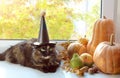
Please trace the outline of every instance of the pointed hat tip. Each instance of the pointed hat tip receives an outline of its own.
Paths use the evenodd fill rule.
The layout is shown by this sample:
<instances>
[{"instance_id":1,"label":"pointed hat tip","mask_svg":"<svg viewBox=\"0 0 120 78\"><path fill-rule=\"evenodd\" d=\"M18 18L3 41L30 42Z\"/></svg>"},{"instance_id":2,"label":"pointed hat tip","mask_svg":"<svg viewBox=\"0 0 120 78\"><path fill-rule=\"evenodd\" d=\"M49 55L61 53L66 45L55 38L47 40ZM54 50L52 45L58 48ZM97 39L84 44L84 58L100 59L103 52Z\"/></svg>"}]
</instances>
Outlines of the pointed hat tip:
<instances>
[{"instance_id":1,"label":"pointed hat tip","mask_svg":"<svg viewBox=\"0 0 120 78\"><path fill-rule=\"evenodd\" d=\"M46 11L42 11L41 14L41 16L45 16L46 15Z\"/></svg>"}]
</instances>

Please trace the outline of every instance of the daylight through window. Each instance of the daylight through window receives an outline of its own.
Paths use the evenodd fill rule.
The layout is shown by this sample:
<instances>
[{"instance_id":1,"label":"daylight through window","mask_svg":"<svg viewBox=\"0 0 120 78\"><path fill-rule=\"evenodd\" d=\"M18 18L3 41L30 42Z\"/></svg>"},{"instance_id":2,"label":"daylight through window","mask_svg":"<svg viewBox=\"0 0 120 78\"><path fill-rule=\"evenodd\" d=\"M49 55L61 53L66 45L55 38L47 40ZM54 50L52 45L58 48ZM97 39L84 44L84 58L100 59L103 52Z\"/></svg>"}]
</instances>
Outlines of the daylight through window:
<instances>
[{"instance_id":1,"label":"daylight through window","mask_svg":"<svg viewBox=\"0 0 120 78\"><path fill-rule=\"evenodd\" d=\"M22 39L37 38L38 36L39 29L40 23L40 12L44 10L46 11L46 21L50 39L53 40L63 40L76 39L85 35L89 38L91 37L92 33L92 29L95 21L100 18L100 12L101 4L101 0L0 0L0 39Z\"/></svg>"}]
</instances>

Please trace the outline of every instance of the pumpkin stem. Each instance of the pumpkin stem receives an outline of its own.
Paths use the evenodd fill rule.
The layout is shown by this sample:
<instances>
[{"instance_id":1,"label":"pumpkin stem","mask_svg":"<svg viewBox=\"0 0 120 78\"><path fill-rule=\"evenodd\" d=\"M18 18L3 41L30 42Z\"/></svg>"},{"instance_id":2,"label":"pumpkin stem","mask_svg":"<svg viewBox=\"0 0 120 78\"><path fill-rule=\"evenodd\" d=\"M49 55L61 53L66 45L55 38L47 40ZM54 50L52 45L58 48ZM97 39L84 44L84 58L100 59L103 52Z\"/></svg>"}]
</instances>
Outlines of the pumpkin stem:
<instances>
[{"instance_id":1,"label":"pumpkin stem","mask_svg":"<svg viewBox=\"0 0 120 78\"><path fill-rule=\"evenodd\" d=\"M106 16L103 16L103 19L106 19Z\"/></svg>"},{"instance_id":2,"label":"pumpkin stem","mask_svg":"<svg viewBox=\"0 0 120 78\"><path fill-rule=\"evenodd\" d=\"M115 44L113 42L114 38L114 34L111 34L110 39L110 44L111 46Z\"/></svg>"}]
</instances>

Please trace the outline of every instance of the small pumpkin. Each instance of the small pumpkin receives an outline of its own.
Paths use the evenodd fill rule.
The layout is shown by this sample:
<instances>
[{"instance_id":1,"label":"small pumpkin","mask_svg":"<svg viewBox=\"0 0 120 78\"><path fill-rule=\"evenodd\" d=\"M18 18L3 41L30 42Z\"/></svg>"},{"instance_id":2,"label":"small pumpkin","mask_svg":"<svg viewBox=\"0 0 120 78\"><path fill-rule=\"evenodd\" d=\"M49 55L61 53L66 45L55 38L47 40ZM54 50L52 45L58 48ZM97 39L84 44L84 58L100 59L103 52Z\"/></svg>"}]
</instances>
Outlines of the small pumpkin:
<instances>
[{"instance_id":1,"label":"small pumpkin","mask_svg":"<svg viewBox=\"0 0 120 78\"><path fill-rule=\"evenodd\" d=\"M109 41L110 37L111 34L115 32L115 27L114 23L112 19L108 19L105 17L102 19L100 19L95 22L93 32L92 38L88 43L87 47L87 51L92 55L93 55L96 48L99 43L105 41Z\"/></svg>"},{"instance_id":2,"label":"small pumpkin","mask_svg":"<svg viewBox=\"0 0 120 78\"><path fill-rule=\"evenodd\" d=\"M86 38L86 34L85 36L79 39L78 38L78 42L84 45L85 46L87 46L88 42L88 39Z\"/></svg>"},{"instance_id":3,"label":"small pumpkin","mask_svg":"<svg viewBox=\"0 0 120 78\"><path fill-rule=\"evenodd\" d=\"M110 74L120 74L120 44L118 43L113 43L113 36L112 34L111 41L109 42L101 42L97 47L93 56L93 59L95 64L102 72Z\"/></svg>"},{"instance_id":4,"label":"small pumpkin","mask_svg":"<svg viewBox=\"0 0 120 78\"><path fill-rule=\"evenodd\" d=\"M70 44L67 49L69 59L70 58L71 59L74 53L78 53L79 55L87 51L86 47L84 45L77 42L74 42Z\"/></svg>"}]
</instances>

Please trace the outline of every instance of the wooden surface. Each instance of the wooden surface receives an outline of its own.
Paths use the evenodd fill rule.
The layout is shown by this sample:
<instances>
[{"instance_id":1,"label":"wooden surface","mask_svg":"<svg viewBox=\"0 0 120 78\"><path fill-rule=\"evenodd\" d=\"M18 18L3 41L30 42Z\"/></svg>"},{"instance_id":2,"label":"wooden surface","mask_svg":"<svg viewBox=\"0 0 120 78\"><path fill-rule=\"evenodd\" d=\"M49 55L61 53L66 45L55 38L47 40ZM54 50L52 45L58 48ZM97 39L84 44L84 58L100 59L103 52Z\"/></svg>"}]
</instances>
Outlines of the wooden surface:
<instances>
[{"instance_id":1,"label":"wooden surface","mask_svg":"<svg viewBox=\"0 0 120 78\"><path fill-rule=\"evenodd\" d=\"M60 68L62 67L59 67L57 71L54 73L44 73L40 71L30 68L21 66L19 64L15 64L9 63L5 61L0 61L0 78L120 78L120 75L106 75L108 74L98 73L93 75L86 73L85 74L83 77L79 77L72 73L68 72L65 71ZM2 53L4 51L9 47L16 44L17 43L23 41L21 40L0 40L0 53ZM61 49L60 45L59 47L57 47L58 50L62 50Z\"/></svg>"}]
</instances>

